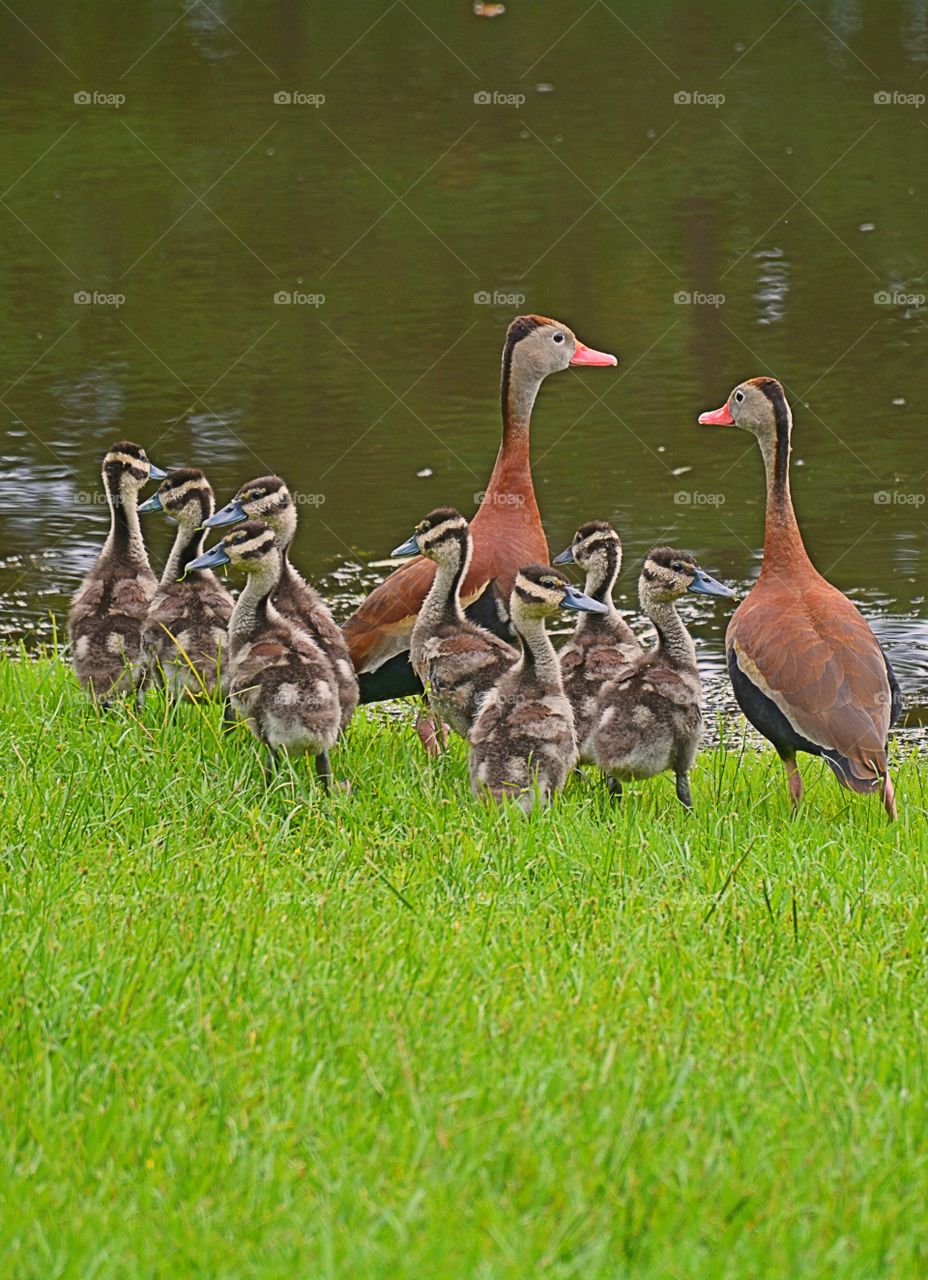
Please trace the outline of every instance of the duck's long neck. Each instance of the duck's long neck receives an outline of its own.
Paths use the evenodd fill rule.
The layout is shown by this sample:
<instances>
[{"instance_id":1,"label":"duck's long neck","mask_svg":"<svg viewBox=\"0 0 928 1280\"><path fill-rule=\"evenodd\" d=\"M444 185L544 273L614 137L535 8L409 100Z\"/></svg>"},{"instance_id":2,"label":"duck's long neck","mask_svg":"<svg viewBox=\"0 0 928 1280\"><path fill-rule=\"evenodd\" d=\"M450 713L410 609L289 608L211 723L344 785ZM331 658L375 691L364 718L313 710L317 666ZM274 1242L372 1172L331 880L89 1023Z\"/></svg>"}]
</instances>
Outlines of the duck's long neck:
<instances>
[{"instance_id":1,"label":"duck's long neck","mask_svg":"<svg viewBox=\"0 0 928 1280\"><path fill-rule=\"evenodd\" d=\"M765 466L766 486L764 557L761 573L788 571L809 562L799 529L792 503L789 480L790 441L792 421L789 408L785 401L775 406L776 428L774 433L761 439L760 444Z\"/></svg>"},{"instance_id":2,"label":"duck's long neck","mask_svg":"<svg viewBox=\"0 0 928 1280\"><path fill-rule=\"evenodd\" d=\"M486 518L498 507L505 507L507 517L540 519L533 487L530 458L530 430L532 410L543 379L519 359L517 344L504 350L501 384L501 402L503 433L501 445L482 503L475 516L475 521Z\"/></svg>"},{"instance_id":3,"label":"duck's long neck","mask_svg":"<svg viewBox=\"0 0 928 1280\"><path fill-rule=\"evenodd\" d=\"M138 493L134 484L124 481L117 489L106 485L107 498L111 514L111 525L104 552L139 568L150 568L138 514Z\"/></svg>"},{"instance_id":4,"label":"duck's long neck","mask_svg":"<svg viewBox=\"0 0 928 1280\"><path fill-rule=\"evenodd\" d=\"M467 572L471 557L471 539L466 532L462 538L453 538L441 547L440 554L435 557L436 573L419 615L430 628L449 622L463 625L465 619L460 600L460 589Z\"/></svg>"},{"instance_id":5,"label":"duck's long neck","mask_svg":"<svg viewBox=\"0 0 928 1280\"><path fill-rule=\"evenodd\" d=\"M161 578L161 585L165 586L176 582L184 572L189 562L202 553L207 532L197 526L186 523L179 523L173 544Z\"/></svg>"},{"instance_id":6,"label":"duck's long neck","mask_svg":"<svg viewBox=\"0 0 928 1280\"><path fill-rule=\"evenodd\" d=\"M522 655L519 666L521 672L532 672L537 682L552 690L563 691L560 667L556 652L547 633L544 619L520 615L512 619L522 644Z\"/></svg>"},{"instance_id":7,"label":"duck's long neck","mask_svg":"<svg viewBox=\"0 0 928 1280\"><path fill-rule=\"evenodd\" d=\"M640 594L642 608L656 628L657 638L656 653L676 666L696 668L696 652L693 640L679 616L674 601L656 600L645 588Z\"/></svg>"},{"instance_id":8,"label":"duck's long neck","mask_svg":"<svg viewBox=\"0 0 928 1280\"><path fill-rule=\"evenodd\" d=\"M235 604L230 622L230 639L236 644L246 643L258 632L263 629L276 612L270 602L270 596L280 579L281 563L278 557L269 557L250 570L246 578L245 585Z\"/></svg>"}]
</instances>

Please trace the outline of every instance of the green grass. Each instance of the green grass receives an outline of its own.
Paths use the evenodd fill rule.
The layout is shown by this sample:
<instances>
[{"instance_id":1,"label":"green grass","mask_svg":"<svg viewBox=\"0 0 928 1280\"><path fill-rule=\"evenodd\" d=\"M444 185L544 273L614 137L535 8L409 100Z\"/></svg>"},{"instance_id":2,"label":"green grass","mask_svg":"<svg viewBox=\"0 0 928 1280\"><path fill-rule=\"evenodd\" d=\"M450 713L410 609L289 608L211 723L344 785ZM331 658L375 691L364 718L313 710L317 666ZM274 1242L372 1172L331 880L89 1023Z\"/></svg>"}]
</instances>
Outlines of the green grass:
<instances>
[{"instance_id":1,"label":"green grass","mask_svg":"<svg viewBox=\"0 0 928 1280\"><path fill-rule=\"evenodd\" d=\"M808 759L804 814L790 823L780 766L769 752L707 751L694 772L695 815L680 812L669 779L635 786L616 808L596 785L574 781L553 809L526 820L472 803L460 743L437 765L426 764L408 723L360 714L334 763L353 790L320 803L302 767L265 791L257 749L243 731L222 740L216 706L94 712L61 663L0 661L4 782L0 876L0 1254L3 1277L323 1277L490 1280L499 1277L917 1277L928 1267L926 1104L926 767L913 756L895 763L901 820L890 827L877 802L848 796Z\"/></svg>"}]
</instances>

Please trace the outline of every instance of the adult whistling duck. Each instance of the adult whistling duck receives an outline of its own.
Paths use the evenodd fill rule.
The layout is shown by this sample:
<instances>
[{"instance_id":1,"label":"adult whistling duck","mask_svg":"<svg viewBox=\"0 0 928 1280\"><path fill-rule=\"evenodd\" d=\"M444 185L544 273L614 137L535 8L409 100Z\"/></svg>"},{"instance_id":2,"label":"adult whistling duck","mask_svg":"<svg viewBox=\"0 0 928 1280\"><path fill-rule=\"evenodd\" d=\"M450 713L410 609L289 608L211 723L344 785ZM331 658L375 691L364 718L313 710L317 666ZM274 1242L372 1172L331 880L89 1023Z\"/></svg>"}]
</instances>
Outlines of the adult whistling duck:
<instances>
[{"instance_id":1,"label":"adult whistling duck","mask_svg":"<svg viewBox=\"0 0 928 1280\"><path fill-rule=\"evenodd\" d=\"M533 487L529 445L531 412L541 384L549 374L573 366L616 366L617 357L585 347L565 324L536 314L515 318L507 330L502 359L501 398L504 437L480 507L470 523L474 551L459 594L469 617L506 638L508 603L518 569L528 563L548 561L548 550ZM359 680L362 703L420 693L422 687L408 659L414 623L434 578L435 564L419 556L381 582L343 626Z\"/></svg>"},{"instance_id":2,"label":"adult whistling duck","mask_svg":"<svg viewBox=\"0 0 928 1280\"><path fill-rule=\"evenodd\" d=\"M801 751L824 757L843 786L857 793L881 793L888 816L895 819L896 805L887 762L887 733L901 712L901 697L894 673L869 625L855 606L816 571L805 550L790 496L789 464L792 417L782 385L771 377L757 377L737 385L722 408L699 415L699 423L738 426L756 435L766 469L766 513L763 563L757 583L735 612L726 633L727 660L735 696L747 719L774 745L786 769L794 812L804 793L795 753Z\"/></svg>"}]
</instances>

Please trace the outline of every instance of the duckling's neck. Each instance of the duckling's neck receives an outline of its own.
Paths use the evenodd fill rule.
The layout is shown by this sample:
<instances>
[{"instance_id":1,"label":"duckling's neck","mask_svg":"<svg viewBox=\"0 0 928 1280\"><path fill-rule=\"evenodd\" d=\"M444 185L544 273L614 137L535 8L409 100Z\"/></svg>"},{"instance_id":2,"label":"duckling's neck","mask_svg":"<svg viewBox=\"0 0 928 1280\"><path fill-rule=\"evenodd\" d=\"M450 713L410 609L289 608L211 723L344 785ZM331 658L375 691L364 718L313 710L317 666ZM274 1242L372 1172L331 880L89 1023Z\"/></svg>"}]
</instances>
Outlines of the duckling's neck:
<instances>
[{"instance_id":1,"label":"duckling's neck","mask_svg":"<svg viewBox=\"0 0 928 1280\"><path fill-rule=\"evenodd\" d=\"M609 629L615 621L617 614L613 600L613 591L621 564L619 547L609 544L598 551L587 568L585 586L585 593L606 606L607 613L598 613L591 611L581 611L576 627L576 633L581 634L586 630Z\"/></svg>"},{"instance_id":2,"label":"duckling's neck","mask_svg":"<svg viewBox=\"0 0 928 1280\"><path fill-rule=\"evenodd\" d=\"M138 516L138 491L134 484L126 482L114 490L107 485L107 498L111 514L111 527L104 549L104 555L109 555L140 568L149 568L149 563Z\"/></svg>"},{"instance_id":3,"label":"duckling's neck","mask_svg":"<svg viewBox=\"0 0 928 1280\"><path fill-rule=\"evenodd\" d=\"M536 683L552 691L563 692L560 666L556 652L547 633L544 619L520 615L513 618L513 624L521 641L522 655L517 671L523 675L531 674Z\"/></svg>"},{"instance_id":4,"label":"duckling's neck","mask_svg":"<svg viewBox=\"0 0 928 1280\"><path fill-rule=\"evenodd\" d=\"M766 476L766 496L764 557L761 573L785 572L809 562L795 515L790 492L789 473L791 418L789 407L784 403L776 408L776 429L772 435L763 437L760 441Z\"/></svg>"},{"instance_id":5,"label":"duckling's neck","mask_svg":"<svg viewBox=\"0 0 928 1280\"><path fill-rule=\"evenodd\" d=\"M291 500L285 508L267 517L261 516L260 519L266 519L273 531L278 546L285 555L292 544L296 533L297 525L297 518L294 504Z\"/></svg>"},{"instance_id":6,"label":"duckling's neck","mask_svg":"<svg viewBox=\"0 0 928 1280\"><path fill-rule=\"evenodd\" d=\"M436 573L419 615L430 629L448 623L463 625L465 620L460 600L460 589L468 568L471 556L470 536L465 533L464 537L450 539L441 548L439 555L435 557Z\"/></svg>"},{"instance_id":7,"label":"duckling's neck","mask_svg":"<svg viewBox=\"0 0 928 1280\"><path fill-rule=\"evenodd\" d=\"M246 642L277 616L269 597L279 582L281 570L281 561L278 555L265 557L250 569L246 577L245 585L236 602L230 623L230 639L239 644Z\"/></svg>"},{"instance_id":8,"label":"duckling's neck","mask_svg":"<svg viewBox=\"0 0 928 1280\"><path fill-rule=\"evenodd\" d=\"M523 366L510 348L504 356L501 386L501 402L503 429L501 446L481 504L474 518L476 523L505 514L508 523L540 520L532 479L530 457L530 430L532 410L543 378Z\"/></svg>"},{"instance_id":9,"label":"duckling's neck","mask_svg":"<svg viewBox=\"0 0 928 1280\"><path fill-rule=\"evenodd\" d=\"M174 583L181 577L190 561L202 553L206 535L206 531L193 524L179 522L170 554L162 575L161 584L166 585Z\"/></svg>"},{"instance_id":10,"label":"duckling's neck","mask_svg":"<svg viewBox=\"0 0 928 1280\"><path fill-rule=\"evenodd\" d=\"M642 607L656 629L658 638L655 653L675 666L696 668L696 652L693 640L678 614L675 602L656 599L645 591L640 599Z\"/></svg>"}]
</instances>

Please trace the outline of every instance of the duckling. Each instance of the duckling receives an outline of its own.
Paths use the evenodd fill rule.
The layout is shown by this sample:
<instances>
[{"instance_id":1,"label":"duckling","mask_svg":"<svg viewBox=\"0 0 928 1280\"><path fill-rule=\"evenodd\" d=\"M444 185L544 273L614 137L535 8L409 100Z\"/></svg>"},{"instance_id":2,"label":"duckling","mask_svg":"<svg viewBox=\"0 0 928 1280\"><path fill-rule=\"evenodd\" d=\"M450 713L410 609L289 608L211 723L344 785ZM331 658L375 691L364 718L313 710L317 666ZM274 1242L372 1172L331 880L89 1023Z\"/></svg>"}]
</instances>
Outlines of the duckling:
<instances>
[{"instance_id":1,"label":"duckling","mask_svg":"<svg viewBox=\"0 0 928 1280\"><path fill-rule=\"evenodd\" d=\"M182 577L190 561L202 554L205 535L201 525L214 511L214 493L205 475L199 470L186 468L171 471L156 494L139 507L139 513L162 512L177 523L177 533L158 588L150 604L141 637L141 649L148 679L161 681L174 696L215 691L223 655L228 646L228 626L234 604L232 596L209 570L188 578Z\"/></svg>"},{"instance_id":2,"label":"duckling","mask_svg":"<svg viewBox=\"0 0 928 1280\"><path fill-rule=\"evenodd\" d=\"M445 506L434 510L417 525L412 537L392 552L394 557L420 554L436 562L437 571L417 618L410 641L410 663L425 688L436 722L446 721L458 735L467 738L484 700L506 670L516 663L518 656L514 647L465 616L459 590L468 570L473 547L468 522L457 510Z\"/></svg>"},{"instance_id":3,"label":"duckling","mask_svg":"<svg viewBox=\"0 0 928 1280\"><path fill-rule=\"evenodd\" d=\"M606 613L581 613L571 639L560 649L560 663L565 692L573 708L581 764L592 761L592 734L596 724L596 705L602 686L639 658L643 651L640 642L614 606L612 594L622 563L622 545L618 533L606 521L590 521L578 529L569 547L554 559L553 564L578 563L586 572L585 593L606 606Z\"/></svg>"},{"instance_id":4,"label":"duckling","mask_svg":"<svg viewBox=\"0 0 928 1280\"><path fill-rule=\"evenodd\" d=\"M477 798L499 802L507 798L514 799L527 814L539 797L542 804L563 786L578 757L572 707L565 694L558 659L545 628L545 620L561 608L605 613L607 606L574 589L560 570L533 564L518 571L510 601L510 619L523 647L520 659L503 674L482 705L471 732L469 762L471 788Z\"/></svg>"},{"instance_id":5,"label":"duckling","mask_svg":"<svg viewBox=\"0 0 928 1280\"><path fill-rule=\"evenodd\" d=\"M312 754L322 788L328 791L331 774L328 752L336 742L340 725L338 686L332 663L314 636L294 619L283 614L272 601L283 572L284 555L275 531L265 523L251 520L226 535L218 545L188 563L187 571L210 569L227 563L246 574L246 583L234 606L229 628L230 647L227 670L227 688L233 709L269 751L265 775L270 778L280 750L292 755Z\"/></svg>"},{"instance_id":6,"label":"duckling","mask_svg":"<svg viewBox=\"0 0 928 1280\"><path fill-rule=\"evenodd\" d=\"M340 711L340 728L345 729L358 703L359 693L357 677L344 635L323 598L292 565L288 554L297 530L296 506L285 482L278 476L272 475L258 478L242 486L230 502L204 523L207 528L221 527L247 519L264 521L275 532L282 555L282 569L279 585L274 594L274 604L281 613L307 629L331 661L337 683Z\"/></svg>"},{"instance_id":7,"label":"duckling","mask_svg":"<svg viewBox=\"0 0 928 1280\"><path fill-rule=\"evenodd\" d=\"M694 643L676 610L675 602L688 592L732 598L733 591L704 572L691 554L663 546L653 548L645 561L639 581L639 603L657 630L657 642L602 688L598 699L591 745L592 760L607 774L610 792L619 798L622 780L648 778L669 769L675 773L677 797L686 808L692 808L689 774L696 757L703 726L702 691Z\"/></svg>"},{"instance_id":8,"label":"duckling","mask_svg":"<svg viewBox=\"0 0 928 1280\"><path fill-rule=\"evenodd\" d=\"M138 518L138 495L149 479L164 479L167 473L150 463L144 448L134 443L120 440L106 453L102 466L102 478L111 514L110 531L97 561L73 597L68 619L73 666L79 681L95 701L107 702L111 696L131 691L135 687L143 623L158 582L150 566Z\"/></svg>"}]
</instances>

